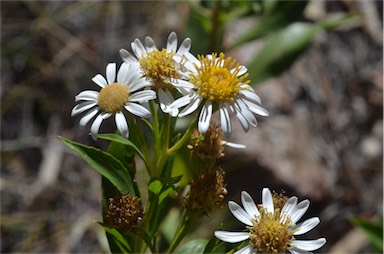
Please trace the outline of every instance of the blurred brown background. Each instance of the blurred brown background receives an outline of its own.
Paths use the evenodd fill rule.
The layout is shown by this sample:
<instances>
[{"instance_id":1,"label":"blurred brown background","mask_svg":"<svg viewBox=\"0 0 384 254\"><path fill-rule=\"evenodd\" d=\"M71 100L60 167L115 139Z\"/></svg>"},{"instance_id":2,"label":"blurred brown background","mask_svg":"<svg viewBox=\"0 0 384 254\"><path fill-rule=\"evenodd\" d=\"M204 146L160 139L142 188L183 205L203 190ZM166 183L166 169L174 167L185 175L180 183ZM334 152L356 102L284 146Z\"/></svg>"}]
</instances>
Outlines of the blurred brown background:
<instances>
[{"instance_id":1,"label":"blurred brown background","mask_svg":"<svg viewBox=\"0 0 384 254\"><path fill-rule=\"evenodd\" d=\"M167 35L176 30L180 42L187 36L185 28L190 6L184 1L160 1L1 1L1 248L1 252L97 253L108 251L102 230L94 221L100 220L100 179L96 173L57 139L58 135L90 145L98 145L88 135L88 129L79 129L77 118L70 117L75 95L85 89L96 89L91 79L97 73L105 74L105 65L110 62L122 63L117 51L122 48L129 50L131 41L150 35L160 48L165 46ZM319 34L311 46L288 71L255 87L271 116L260 119L260 125L245 134L237 123L230 141L246 144L248 149L240 151L226 150L227 157L220 163L227 172L229 199L239 201L241 190L247 190L259 202L262 187L267 186L278 191L284 189L288 195L298 195L300 200L309 198L312 203L306 216L320 216L321 224L309 234L308 238L327 237L328 243L320 251L336 253L369 252L369 242L363 233L348 222L349 216L358 215L368 219L376 219L382 214L383 188L383 120L382 1L313 1L308 5L305 16L312 21L337 13L360 13L363 19L351 25ZM231 223L226 224L240 229L226 208L212 216L194 234L207 239L226 217ZM256 42L230 53L245 65L251 52L256 52L263 42ZM251 20L238 20L228 29L225 38L230 41ZM101 127L103 132L113 129L113 124ZM192 49L200 40L192 37Z\"/></svg>"}]
</instances>

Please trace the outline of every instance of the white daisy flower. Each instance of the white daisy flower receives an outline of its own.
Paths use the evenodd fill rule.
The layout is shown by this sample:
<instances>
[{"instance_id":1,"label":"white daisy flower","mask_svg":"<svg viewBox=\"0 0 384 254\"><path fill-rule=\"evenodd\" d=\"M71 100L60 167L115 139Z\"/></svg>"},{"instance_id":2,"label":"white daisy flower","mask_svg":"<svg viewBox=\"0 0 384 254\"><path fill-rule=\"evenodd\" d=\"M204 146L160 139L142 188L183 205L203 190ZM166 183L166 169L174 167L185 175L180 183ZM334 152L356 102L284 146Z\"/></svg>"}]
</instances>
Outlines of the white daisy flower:
<instances>
[{"instance_id":1,"label":"white daisy flower","mask_svg":"<svg viewBox=\"0 0 384 254\"><path fill-rule=\"evenodd\" d=\"M293 254L306 253L316 250L322 247L326 242L326 238L320 238L316 240L296 240L295 236L304 234L311 230L318 225L320 221L318 217L314 217L306 220L302 223L296 224L308 209L310 203L308 199L297 204L298 199L294 196L288 199L281 195L276 195L272 196L271 192L268 188L264 188L262 192L262 206L257 207L251 196L245 190L241 194L241 200L243 208L233 201L229 201L228 205L231 212L238 220L247 225L248 232L237 232L215 231L215 236L224 242L233 243L249 240L249 244L235 252L238 254L267 253L284 253L288 251Z\"/></svg>"},{"instance_id":2,"label":"white daisy flower","mask_svg":"<svg viewBox=\"0 0 384 254\"><path fill-rule=\"evenodd\" d=\"M188 37L183 41L177 50L177 36L175 32L172 32L169 36L167 42L167 46L161 50L157 48L152 38L148 36L145 38L144 45L139 39L135 39L131 44L132 51L134 52L135 56L134 56L124 49L120 49L120 54L123 60L128 63L139 63L141 68L142 74L153 83L153 87L157 92L160 106L163 112L176 116L178 113L178 108L171 108L170 105L174 100L176 90L183 92L187 89L193 88L194 87L183 79L189 78L183 72L185 59L184 54L188 53L191 46L191 41Z\"/></svg>"},{"instance_id":3,"label":"white daisy flower","mask_svg":"<svg viewBox=\"0 0 384 254\"><path fill-rule=\"evenodd\" d=\"M86 114L80 120L80 125L85 126L92 118L96 116L91 126L91 134L95 140L102 122L102 121L114 115L117 128L123 136L128 138L129 134L128 126L124 111L128 112L139 117L146 118L150 117L150 112L140 104L156 98L156 93L151 90L138 91L153 84L142 78L137 64L131 65L127 63L122 64L117 74L117 82L115 82L116 74L116 63L109 63L106 68L106 79L99 73L91 79L101 88L100 92L96 91L88 90L80 92L75 98L76 101L83 101L73 108L71 115L74 116L86 111Z\"/></svg>"},{"instance_id":4,"label":"white daisy flower","mask_svg":"<svg viewBox=\"0 0 384 254\"><path fill-rule=\"evenodd\" d=\"M261 105L261 101L249 84L250 81L246 79L248 75L246 67L236 63L236 61L230 57L226 59L223 53L204 56L200 56L198 60L189 52L185 54L188 60L184 65L190 72L190 76L189 83L193 85L193 89L188 89L184 96L176 100L170 107L178 109L184 107L178 116L182 117L192 113L202 105L199 115L198 124L198 128L201 133L205 133L208 129L213 111L219 110L220 116L221 126L226 137L230 137L232 129L229 115L229 111L234 113L239 120L244 130L248 132L249 126L257 126L257 120L253 114L257 114L263 116L268 116L269 114Z\"/></svg>"}]
</instances>

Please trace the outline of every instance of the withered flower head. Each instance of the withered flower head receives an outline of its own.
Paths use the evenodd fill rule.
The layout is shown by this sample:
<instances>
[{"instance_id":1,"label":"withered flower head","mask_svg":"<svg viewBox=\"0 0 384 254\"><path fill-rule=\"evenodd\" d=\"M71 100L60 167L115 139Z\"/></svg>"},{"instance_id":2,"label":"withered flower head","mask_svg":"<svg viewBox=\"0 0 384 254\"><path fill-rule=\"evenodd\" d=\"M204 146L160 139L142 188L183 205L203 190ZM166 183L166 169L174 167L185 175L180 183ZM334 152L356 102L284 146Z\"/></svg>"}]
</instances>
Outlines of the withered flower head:
<instances>
[{"instance_id":1,"label":"withered flower head","mask_svg":"<svg viewBox=\"0 0 384 254\"><path fill-rule=\"evenodd\" d=\"M224 181L224 172L220 167L216 170L208 171L209 172L204 172L190 181L190 190L186 198L185 203L187 209L194 211L198 211L205 215L212 211L215 206L222 207L222 203L227 192Z\"/></svg>"},{"instance_id":2,"label":"withered flower head","mask_svg":"<svg viewBox=\"0 0 384 254\"><path fill-rule=\"evenodd\" d=\"M222 133L221 128L211 123L207 131L202 135L197 129L193 132L191 136L191 140L188 146L197 157L203 160L210 159L218 159L223 156L224 156L223 151Z\"/></svg>"},{"instance_id":3,"label":"withered flower head","mask_svg":"<svg viewBox=\"0 0 384 254\"><path fill-rule=\"evenodd\" d=\"M119 194L114 197L108 200L108 208L106 216L106 223L108 226L125 230L129 230L133 228L136 228L140 226L142 222L144 213L140 203L139 198L135 196L133 197L129 194L123 195Z\"/></svg>"}]
</instances>

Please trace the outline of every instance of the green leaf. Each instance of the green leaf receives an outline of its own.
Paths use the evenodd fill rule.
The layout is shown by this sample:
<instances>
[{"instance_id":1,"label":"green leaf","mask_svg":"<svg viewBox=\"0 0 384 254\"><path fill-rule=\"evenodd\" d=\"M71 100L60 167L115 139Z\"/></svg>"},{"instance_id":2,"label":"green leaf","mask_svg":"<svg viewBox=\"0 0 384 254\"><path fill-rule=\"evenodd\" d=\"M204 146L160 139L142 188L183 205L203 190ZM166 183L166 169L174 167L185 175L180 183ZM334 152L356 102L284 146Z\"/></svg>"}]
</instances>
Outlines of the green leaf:
<instances>
[{"instance_id":1,"label":"green leaf","mask_svg":"<svg viewBox=\"0 0 384 254\"><path fill-rule=\"evenodd\" d=\"M176 190L180 182L181 176L177 177L169 178L152 178L148 186L148 190L149 194L147 206L147 214L152 214L152 217L146 219L150 219L150 224L148 232L149 236L152 238L157 231L160 225L163 221L165 216L169 209L167 205L169 200L169 195L172 190Z\"/></svg>"},{"instance_id":2,"label":"green leaf","mask_svg":"<svg viewBox=\"0 0 384 254\"><path fill-rule=\"evenodd\" d=\"M163 202L163 201L168 195L172 190L176 190L180 181L181 180L182 176L178 176L178 177L169 178L169 179L160 178L156 178L152 179L148 186L148 190L154 195L158 197L158 202L159 204Z\"/></svg>"},{"instance_id":3,"label":"green leaf","mask_svg":"<svg viewBox=\"0 0 384 254\"><path fill-rule=\"evenodd\" d=\"M124 237L117 229L106 226L101 223L97 223L99 224L103 227L106 232L108 240L110 245L111 253L132 253L132 249Z\"/></svg>"},{"instance_id":4,"label":"green leaf","mask_svg":"<svg viewBox=\"0 0 384 254\"><path fill-rule=\"evenodd\" d=\"M229 51L230 50L243 44L247 42L261 38L271 33L274 33L279 30L289 25L294 22L300 21L303 16L303 12L308 2L309 1L288 1L264 0L263 3L264 12L261 18L255 26L246 32L235 41L232 46L229 47Z\"/></svg>"},{"instance_id":5,"label":"green leaf","mask_svg":"<svg viewBox=\"0 0 384 254\"><path fill-rule=\"evenodd\" d=\"M225 253L226 251L226 244L214 236L209 240L209 241L206 246L204 250L204 253Z\"/></svg>"},{"instance_id":6,"label":"green leaf","mask_svg":"<svg viewBox=\"0 0 384 254\"><path fill-rule=\"evenodd\" d=\"M354 217L350 218L350 220L355 226L361 229L367 234L375 248L380 251L383 252L383 221L377 222L376 223L365 220L358 217Z\"/></svg>"},{"instance_id":7,"label":"green leaf","mask_svg":"<svg viewBox=\"0 0 384 254\"><path fill-rule=\"evenodd\" d=\"M128 171L126 167L118 160L110 154L94 147L85 145L60 137L61 140L69 147L79 154L83 159L86 162L94 169L99 173L106 178L122 193L130 193L135 196L135 191L133 185L132 180Z\"/></svg>"},{"instance_id":8,"label":"green leaf","mask_svg":"<svg viewBox=\"0 0 384 254\"><path fill-rule=\"evenodd\" d=\"M278 75L291 66L291 65L308 47L320 29L319 26L302 23L294 23L285 29L270 37L265 46L252 61L248 66L249 72L249 79L253 82L257 83L267 79Z\"/></svg>"},{"instance_id":9,"label":"green leaf","mask_svg":"<svg viewBox=\"0 0 384 254\"><path fill-rule=\"evenodd\" d=\"M100 134L96 136L101 139L112 141L126 145L134 149L137 154L144 160L145 158L144 156L138 147L133 143L129 140L125 138L120 135L116 134Z\"/></svg>"},{"instance_id":10,"label":"green leaf","mask_svg":"<svg viewBox=\"0 0 384 254\"><path fill-rule=\"evenodd\" d=\"M183 253L200 254L204 253L205 248L208 242L208 240L202 239L197 239L190 241L183 245L178 252L179 253Z\"/></svg>"}]
</instances>

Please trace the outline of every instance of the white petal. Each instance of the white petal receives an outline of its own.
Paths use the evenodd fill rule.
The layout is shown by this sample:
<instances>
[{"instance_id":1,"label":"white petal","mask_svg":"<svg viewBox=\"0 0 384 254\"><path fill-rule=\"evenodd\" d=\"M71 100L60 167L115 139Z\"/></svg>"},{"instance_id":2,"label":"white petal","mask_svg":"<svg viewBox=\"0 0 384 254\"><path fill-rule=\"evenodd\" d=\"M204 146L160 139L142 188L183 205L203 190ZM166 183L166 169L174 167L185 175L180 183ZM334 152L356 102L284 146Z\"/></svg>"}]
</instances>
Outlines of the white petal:
<instances>
[{"instance_id":1,"label":"white petal","mask_svg":"<svg viewBox=\"0 0 384 254\"><path fill-rule=\"evenodd\" d=\"M167 44L166 48L167 52L176 52L177 46L177 36L175 32L171 32L169 36L168 37Z\"/></svg>"},{"instance_id":2,"label":"white petal","mask_svg":"<svg viewBox=\"0 0 384 254\"><path fill-rule=\"evenodd\" d=\"M126 85L128 81L129 73L129 69L130 64L126 62L123 62L120 67L117 76L117 81L118 83Z\"/></svg>"},{"instance_id":3,"label":"white petal","mask_svg":"<svg viewBox=\"0 0 384 254\"><path fill-rule=\"evenodd\" d=\"M151 37L148 36L146 37L144 42L145 46L147 52L151 52L155 50L157 50L157 48L155 44L155 43Z\"/></svg>"},{"instance_id":4,"label":"white petal","mask_svg":"<svg viewBox=\"0 0 384 254\"><path fill-rule=\"evenodd\" d=\"M246 67L241 65L240 67L239 65L240 70L237 75L239 77L243 75L247 72L247 68ZM232 75L235 71L236 69L236 68L235 68L231 70Z\"/></svg>"},{"instance_id":5,"label":"white petal","mask_svg":"<svg viewBox=\"0 0 384 254\"><path fill-rule=\"evenodd\" d=\"M143 88L152 86L152 83L144 78L139 78L141 79L138 79L131 83L130 89L129 89L131 93L132 93Z\"/></svg>"},{"instance_id":6,"label":"white petal","mask_svg":"<svg viewBox=\"0 0 384 254\"><path fill-rule=\"evenodd\" d=\"M137 57L137 58L141 59L142 58L146 55L146 51L143 45L139 39L135 39L134 42L131 43L131 47L133 51Z\"/></svg>"},{"instance_id":7,"label":"white petal","mask_svg":"<svg viewBox=\"0 0 384 254\"><path fill-rule=\"evenodd\" d=\"M234 148L238 149L242 149L246 148L246 146L242 144L234 143L226 141L222 141L222 145L224 145Z\"/></svg>"},{"instance_id":8,"label":"white petal","mask_svg":"<svg viewBox=\"0 0 384 254\"><path fill-rule=\"evenodd\" d=\"M269 112L265 109L259 105L257 104L244 99L242 101L246 104L250 111L251 111L256 114L263 116L269 116Z\"/></svg>"},{"instance_id":9,"label":"white petal","mask_svg":"<svg viewBox=\"0 0 384 254\"><path fill-rule=\"evenodd\" d=\"M291 246L295 246L296 248L293 249L299 248L298 249L306 251L311 251L316 250L320 248L326 243L326 239L324 238L318 238L320 239L312 240L294 240L291 242Z\"/></svg>"},{"instance_id":10,"label":"white petal","mask_svg":"<svg viewBox=\"0 0 384 254\"><path fill-rule=\"evenodd\" d=\"M102 114L99 114L94 121L91 126L91 132L93 139L94 139L98 138L96 137L100 128L100 126L103 120L104 120Z\"/></svg>"},{"instance_id":11,"label":"white petal","mask_svg":"<svg viewBox=\"0 0 384 254\"><path fill-rule=\"evenodd\" d=\"M237 103L239 105L240 111L241 113L252 126L256 127L257 125L257 121L253 114L252 113L248 108L245 103L241 100L238 100Z\"/></svg>"},{"instance_id":12,"label":"white petal","mask_svg":"<svg viewBox=\"0 0 384 254\"><path fill-rule=\"evenodd\" d=\"M179 108L184 106L190 103L191 103L191 99L194 98L190 95L186 95L184 96L179 98L174 101L170 106L174 108Z\"/></svg>"},{"instance_id":13,"label":"white petal","mask_svg":"<svg viewBox=\"0 0 384 254\"><path fill-rule=\"evenodd\" d=\"M249 128L249 126L248 122L244 116L242 115L240 111L233 106L231 106L232 111L234 112L236 117L237 117L241 124L245 132L248 132Z\"/></svg>"},{"instance_id":14,"label":"white petal","mask_svg":"<svg viewBox=\"0 0 384 254\"><path fill-rule=\"evenodd\" d=\"M295 208L292 212L291 219L293 224L297 224L295 223L304 215L308 208L310 204L309 200L305 200L301 202L300 202Z\"/></svg>"},{"instance_id":15,"label":"white petal","mask_svg":"<svg viewBox=\"0 0 384 254\"><path fill-rule=\"evenodd\" d=\"M174 81L173 84L176 88L182 88L193 89L194 87L194 85L187 81L179 79L177 79L175 83Z\"/></svg>"},{"instance_id":16,"label":"white petal","mask_svg":"<svg viewBox=\"0 0 384 254\"><path fill-rule=\"evenodd\" d=\"M127 121L123 113L121 112L119 112L115 114L115 120L117 128L120 132L123 137L128 138L129 134L128 126Z\"/></svg>"},{"instance_id":17,"label":"white petal","mask_svg":"<svg viewBox=\"0 0 384 254\"><path fill-rule=\"evenodd\" d=\"M250 195L245 191L242 191L241 194L241 198L242 204L247 213L254 219L258 216L260 215L259 211L254 201Z\"/></svg>"},{"instance_id":18,"label":"white petal","mask_svg":"<svg viewBox=\"0 0 384 254\"><path fill-rule=\"evenodd\" d=\"M90 111L80 119L80 123L79 121L80 126L84 126L96 115L99 110L100 109L96 108Z\"/></svg>"},{"instance_id":19,"label":"white petal","mask_svg":"<svg viewBox=\"0 0 384 254\"><path fill-rule=\"evenodd\" d=\"M252 221L253 218L242 208L236 203L232 201L229 201L228 204L230 210L235 217L241 222L249 226L253 226Z\"/></svg>"},{"instance_id":20,"label":"white petal","mask_svg":"<svg viewBox=\"0 0 384 254\"><path fill-rule=\"evenodd\" d=\"M202 97L198 95L194 96L192 96L190 104L189 104L180 112L179 117L182 117L187 115L193 112L197 109L199 105L202 100ZM176 99L175 103L177 101Z\"/></svg>"},{"instance_id":21,"label":"white petal","mask_svg":"<svg viewBox=\"0 0 384 254\"><path fill-rule=\"evenodd\" d=\"M268 189L270 188L263 188L262 193L262 203L264 208L268 213L272 213L274 212L274 208L272 195L270 190Z\"/></svg>"},{"instance_id":22,"label":"white petal","mask_svg":"<svg viewBox=\"0 0 384 254\"><path fill-rule=\"evenodd\" d=\"M250 100L256 101L257 103L261 104L261 100L259 96L254 92L253 88L249 86L248 89L242 90L240 90L240 93L245 97Z\"/></svg>"},{"instance_id":23,"label":"white petal","mask_svg":"<svg viewBox=\"0 0 384 254\"><path fill-rule=\"evenodd\" d=\"M92 81L98 85L102 88L106 86L107 85L107 81L105 79L101 74L99 74L95 75L92 79Z\"/></svg>"},{"instance_id":24,"label":"white petal","mask_svg":"<svg viewBox=\"0 0 384 254\"><path fill-rule=\"evenodd\" d=\"M140 70L140 65L137 63L135 63L130 65L128 70L127 80L125 84L127 84L129 88L130 91L135 90L133 89L135 85L142 75L142 74Z\"/></svg>"},{"instance_id":25,"label":"white petal","mask_svg":"<svg viewBox=\"0 0 384 254\"><path fill-rule=\"evenodd\" d=\"M205 133L208 129L209 127L212 114L212 109L213 107L211 101L207 101L203 107L199 116L198 123L198 129L200 133Z\"/></svg>"},{"instance_id":26,"label":"white petal","mask_svg":"<svg viewBox=\"0 0 384 254\"><path fill-rule=\"evenodd\" d=\"M123 60L124 61L130 64L133 63L138 62L138 60L130 53L126 50L124 49L120 49L120 52L119 50L120 55Z\"/></svg>"},{"instance_id":27,"label":"white petal","mask_svg":"<svg viewBox=\"0 0 384 254\"><path fill-rule=\"evenodd\" d=\"M220 118L221 126L223 133L225 137L229 137L231 134L231 124L229 114L227 109L224 105L220 105L219 110L220 114Z\"/></svg>"},{"instance_id":28,"label":"white petal","mask_svg":"<svg viewBox=\"0 0 384 254\"><path fill-rule=\"evenodd\" d=\"M225 242L231 243L235 243L243 241L249 238L249 232L237 232L219 231L215 231L214 234L217 238Z\"/></svg>"},{"instance_id":29,"label":"white petal","mask_svg":"<svg viewBox=\"0 0 384 254\"><path fill-rule=\"evenodd\" d=\"M244 247L235 252L234 254L251 254L256 253L255 249L254 249L249 245L248 245Z\"/></svg>"},{"instance_id":30,"label":"white petal","mask_svg":"<svg viewBox=\"0 0 384 254\"><path fill-rule=\"evenodd\" d=\"M88 101L96 102L97 104L99 92L95 91L87 90L81 92L75 97L75 101L83 100Z\"/></svg>"},{"instance_id":31,"label":"white petal","mask_svg":"<svg viewBox=\"0 0 384 254\"><path fill-rule=\"evenodd\" d=\"M138 104L134 103L132 103L128 102L125 107L129 112L139 117L146 118L147 118L151 115L149 110L142 106Z\"/></svg>"},{"instance_id":32,"label":"white petal","mask_svg":"<svg viewBox=\"0 0 384 254\"><path fill-rule=\"evenodd\" d=\"M289 198L286 202L282 209L283 214L285 214L289 216L290 217L291 217L293 213L292 213L294 210L297 204L298 199L296 198L298 197L293 196Z\"/></svg>"},{"instance_id":33,"label":"white petal","mask_svg":"<svg viewBox=\"0 0 384 254\"><path fill-rule=\"evenodd\" d=\"M299 230L295 231L294 235L299 235L304 234L308 232L314 228L320 223L320 219L318 217L314 217L309 219L308 219L301 223L295 226L295 230L297 227L298 229Z\"/></svg>"},{"instance_id":34,"label":"white petal","mask_svg":"<svg viewBox=\"0 0 384 254\"><path fill-rule=\"evenodd\" d=\"M111 84L115 82L116 74L116 63L109 63L106 68L106 75L108 84Z\"/></svg>"},{"instance_id":35,"label":"white petal","mask_svg":"<svg viewBox=\"0 0 384 254\"><path fill-rule=\"evenodd\" d=\"M172 108L170 105L173 103L174 99L171 93L167 90L165 91L161 89L159 89L158 92L158 96L160 104L160 106L163 112L171 114L172 118L173 117L177 116L178 112L178 109L176 108Z\"/></svg>"},{"instance_id":36,"label":"white petal","mask_svg":"<svg viewBox=\"0 0 384 254\"><path fill-rule=\"evenodd\" d=\"M87 102L83 102L75 106L72 110L71 115L72 117L77 115L97 105L97 103L95 102L89 101L85 101Z\"/></svg>"},{"instance_id":37,"label":"white petal","mask_svg":"<svg viewBox=\"0 0 384 254\"><path fill-rule=\"evenodd\" d=\"M152 90L145 90L143 91L139 91L133 94L131 94L130 99L130 101L135 102L140 102L138 103L147 102L145 101L156 99L156 93Z\"/></svg>"},{"instance_id":38,"label":"white petal","mask_svg":"<svg viewBox=\"0 0 384 254\"><path fill-rule=\"evenodd\" d=\"M182 43L179 48L177 52L178 55L184 55L187 51L188 53L191 47L191 40L190 38L186 38Z\"/></svg>"}]
</instances>

